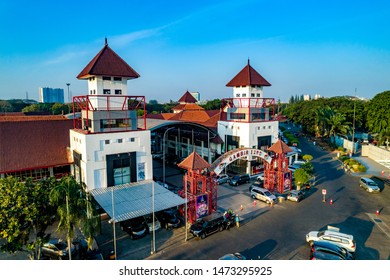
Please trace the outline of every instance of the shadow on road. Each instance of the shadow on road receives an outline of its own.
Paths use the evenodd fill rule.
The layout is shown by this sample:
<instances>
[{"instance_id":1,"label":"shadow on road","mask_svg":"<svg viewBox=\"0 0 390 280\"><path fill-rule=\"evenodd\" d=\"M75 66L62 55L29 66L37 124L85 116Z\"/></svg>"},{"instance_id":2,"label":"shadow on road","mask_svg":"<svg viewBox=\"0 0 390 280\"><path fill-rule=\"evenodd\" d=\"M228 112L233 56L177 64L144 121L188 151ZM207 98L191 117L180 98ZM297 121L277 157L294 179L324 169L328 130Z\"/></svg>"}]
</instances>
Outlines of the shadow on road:
<instances>
[{"instance_id":1,"label":"shadow on road","mask_svg":"<svg viewBox=\"0 0 390 280\"><path fill-rule=\"evenodd\" d=\"M267 259L267 255L269 255L275 248L277 244L277 242L273 239L269 239L265 241L261 243L260 243L253 247L245 250L240 253L245 256L248 259L256 260L259 259Z\"/></svg>"}]
</instances>

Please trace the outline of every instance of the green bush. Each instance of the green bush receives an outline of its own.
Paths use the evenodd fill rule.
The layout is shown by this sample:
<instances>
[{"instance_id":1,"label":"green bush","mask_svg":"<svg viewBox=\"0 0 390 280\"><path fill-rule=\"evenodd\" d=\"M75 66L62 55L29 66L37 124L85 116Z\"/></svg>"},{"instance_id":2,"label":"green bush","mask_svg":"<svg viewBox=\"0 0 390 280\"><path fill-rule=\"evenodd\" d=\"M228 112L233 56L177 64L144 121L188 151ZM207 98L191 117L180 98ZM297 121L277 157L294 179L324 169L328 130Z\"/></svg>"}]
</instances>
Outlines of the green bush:
<instances>
[{"instance_id":1,"label":"green bush","mask_svg":"<svg viewBox=\"0 0 390 280\"><path fill-rule=\"evenodd\" d=\"M346 164L346 160L347 161L351 158L349 156L343 155L342 157L341 155L339 159L345 164Z\"/></svg>"},{"instance_id":2,"label":"green bush","mask_svg":"<svg viewBox=\"0 0 390 280\"><path fill-rule=\"evenodd\" d=\"M358 167L358 172L366 172L366 170L367 170L365 166L360 164Z\"/></svg>"},{"instance_id":3,"label":"green bush","mask_svg":"<svg viewBox=\"0 0 390 280\"><path fill-rule=\"evenodd\" d=\"M340 146L336 148L338 149L336 150L343 152L346 150L342 147Z\"/></svg>"}]
</instances>

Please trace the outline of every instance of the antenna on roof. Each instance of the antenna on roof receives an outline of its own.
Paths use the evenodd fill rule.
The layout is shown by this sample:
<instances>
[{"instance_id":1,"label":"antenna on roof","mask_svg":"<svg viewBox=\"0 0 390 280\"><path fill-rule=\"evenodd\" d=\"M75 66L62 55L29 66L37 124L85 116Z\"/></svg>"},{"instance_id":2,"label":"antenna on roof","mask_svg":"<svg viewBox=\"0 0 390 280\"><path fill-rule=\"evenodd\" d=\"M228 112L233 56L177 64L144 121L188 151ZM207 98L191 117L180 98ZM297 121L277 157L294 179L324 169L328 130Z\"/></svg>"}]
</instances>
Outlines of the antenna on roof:
<instances>
[{"instance_id":1,"label":"antenna on roof","mask_svg":"<svg viewBox=\"0 0 390 280\"><path fill-rule=\"evenodd\" d=\"M105 37L105 45L108 45L107 37Z\"/></svg>"},{"instance_id":2,"label":"antenna on roof","mask_svg":"<svg viewBox=\"0 0 390 280\"><path fill-rule=\"evenodd\" d=\"M248 56L248 65L250 65L250 60Z\"/></svg>"}]
</instances>

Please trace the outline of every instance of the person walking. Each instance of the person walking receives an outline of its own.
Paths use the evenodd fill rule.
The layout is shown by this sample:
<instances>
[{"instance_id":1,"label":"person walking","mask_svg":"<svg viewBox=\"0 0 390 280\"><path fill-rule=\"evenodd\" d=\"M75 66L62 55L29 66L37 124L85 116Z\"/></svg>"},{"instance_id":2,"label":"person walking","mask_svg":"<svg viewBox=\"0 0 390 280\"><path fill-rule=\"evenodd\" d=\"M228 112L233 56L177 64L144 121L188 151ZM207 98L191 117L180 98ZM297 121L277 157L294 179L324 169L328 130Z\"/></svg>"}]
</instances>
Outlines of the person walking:
<instances>
[{"instance_id":1,"label":"person walking","mask_svg":"<svg viewBox=\"0 0 390 280\"><path fill-rule=\"evenodd\" d=\"M236 227L239 228L240 224L240 219L238 213L235 218L236 223Z\"/></svg>"}]
</instances>

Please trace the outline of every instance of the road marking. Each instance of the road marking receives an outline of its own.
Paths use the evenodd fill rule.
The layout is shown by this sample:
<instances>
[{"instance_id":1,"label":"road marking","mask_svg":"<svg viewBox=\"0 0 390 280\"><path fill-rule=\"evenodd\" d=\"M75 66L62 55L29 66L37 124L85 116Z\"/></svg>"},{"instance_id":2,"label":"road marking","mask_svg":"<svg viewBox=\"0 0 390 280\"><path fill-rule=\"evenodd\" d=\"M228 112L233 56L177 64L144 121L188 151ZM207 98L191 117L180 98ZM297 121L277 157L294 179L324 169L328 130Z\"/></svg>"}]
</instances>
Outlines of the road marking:
<instances>
[{"instance_id":1,"label":"road marking","mask_svg":"<svg viewBox=\"0 0 390 280\"><path fill-rule=\"evenodd\" d=\"M384 223L382 219L376 215L370 213L366 213L373 222L386 234L389 239L390 239L390 227L385 223Z\"/></svg>"}]
</instances>

